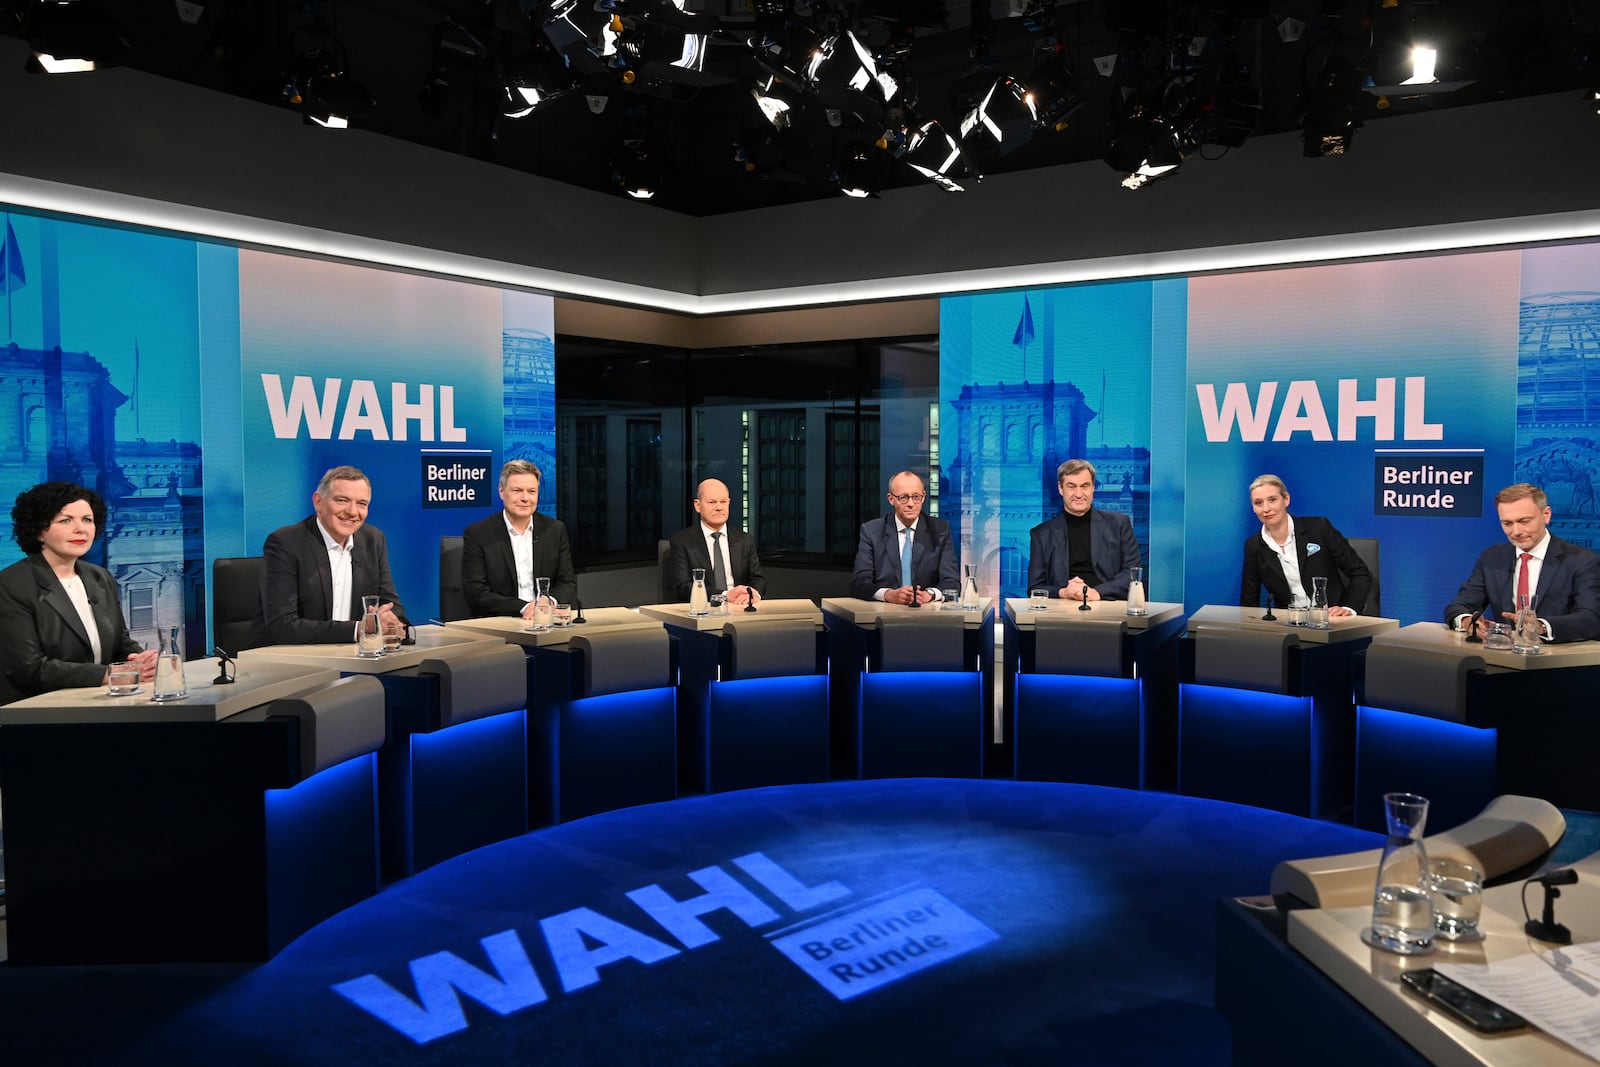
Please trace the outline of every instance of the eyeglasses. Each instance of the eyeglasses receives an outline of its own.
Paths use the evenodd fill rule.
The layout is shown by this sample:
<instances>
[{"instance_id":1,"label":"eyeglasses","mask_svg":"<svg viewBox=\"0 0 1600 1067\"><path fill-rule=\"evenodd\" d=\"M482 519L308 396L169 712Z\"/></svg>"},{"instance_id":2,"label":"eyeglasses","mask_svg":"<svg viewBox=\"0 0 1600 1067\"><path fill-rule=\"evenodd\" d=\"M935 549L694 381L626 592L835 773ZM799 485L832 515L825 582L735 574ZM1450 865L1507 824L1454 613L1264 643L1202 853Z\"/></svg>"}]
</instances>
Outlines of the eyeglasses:
<instances>
[{"instance_id":1,"label":"eyeglasses","mask_svg":"<svg viewBox=\"0 0 1600 1067\"><path fill-rule=\"evenodd\" d=\"M926 499L926 494L921 492L916 493L896 495L890 494L890 500L903 505L913 503L920 503Z\"/></svg>"}]
</instances>

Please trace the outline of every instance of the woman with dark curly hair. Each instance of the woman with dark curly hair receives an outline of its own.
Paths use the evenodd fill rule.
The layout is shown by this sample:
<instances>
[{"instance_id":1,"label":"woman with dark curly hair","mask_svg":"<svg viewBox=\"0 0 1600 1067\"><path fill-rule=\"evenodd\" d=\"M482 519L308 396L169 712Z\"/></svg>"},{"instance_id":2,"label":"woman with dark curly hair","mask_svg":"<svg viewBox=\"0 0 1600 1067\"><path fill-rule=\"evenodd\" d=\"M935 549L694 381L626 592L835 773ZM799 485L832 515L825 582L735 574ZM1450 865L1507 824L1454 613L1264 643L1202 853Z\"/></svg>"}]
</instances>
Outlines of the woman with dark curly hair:
<instances>
[{"instance_id":1,"label":"woman with dark curly hair","mask_svg":"<svg viewBox=\"0 0 1600 1067\"><path fill-rule=\"evenodd\" d=\"M129 636L114 581L108 572L84 559L106 517L105 503L95 492L65 481L37 485L19 494L12 512L14 538L27 557L0 571L0 704L56 689L102 685L106 680L110 663L126 659L138 662L143 680L153 679L157 651L146 652Z\"/></svg>"}]
</instances>

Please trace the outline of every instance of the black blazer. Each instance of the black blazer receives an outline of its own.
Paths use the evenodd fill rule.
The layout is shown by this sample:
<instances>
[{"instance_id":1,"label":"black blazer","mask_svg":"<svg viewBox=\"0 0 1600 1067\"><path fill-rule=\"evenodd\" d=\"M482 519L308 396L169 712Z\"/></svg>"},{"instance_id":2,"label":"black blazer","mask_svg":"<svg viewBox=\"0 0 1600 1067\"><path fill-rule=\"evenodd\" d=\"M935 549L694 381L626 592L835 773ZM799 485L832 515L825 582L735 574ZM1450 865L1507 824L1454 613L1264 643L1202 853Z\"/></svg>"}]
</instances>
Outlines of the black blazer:
<instances>
[{"instance_id":1,"label":"black blazer","mask_svg":"<svg viewBox=\"0 0 1600 1067\"><path fill-rule=\"evenodd\" d=\"M1600 555L1551 534L1537 585L1536 614L1550 624L1553 641L1560 643L1600 638ZM1486 548L1444 614L1448 626L1459 616L1481 610L1494 621L1503 621L1502 612L1513 610L1515 573L1518 551L1509 541Z\"/></svg>"},{"instance_id":2,"label":"black blazer","mask_svg":"<svg viewBox=\"0 0 1600 1067\"><path fill-rule=\"evenodd\" d=\"M676 601L686 602L689 598L692 581L691 570L705 568L708 590L711 584L712 565L700 522L691 526L677 532L669 540L670 547L667 563L667 577ZM731 568L730 585L750 586L764 596L765 586L754 538L746 532L724 525Z\"/></svg>"},{"instance_id":3,"label":"black blazer","mask_svg":"<svg viewBox=\"0 0 1600 1067\"><path fill-rule=\"evenodd\" d=\"M354 642L354 620L360 618L362 595L377 595L382 603L392 603L395 614L405 621L404 610L396 594L390 574L385 537L378 528L364 523L352 538L351 621L331 621L332 578L327 549L314 514L298 523L276 529L266 538L263 549L264 560L259 609L243 648L282 644L309 644Z\"/></svg>"},{"instance_id":4,"label":"black blazer","mask_svg":"<svg viewBox=\"0 0 1600 1067\"><path fill-rule=\"evenodd\" d=\"M851 587L852 596L872 600L878 589L892 589L901 587L901 542L895 512L891 511L882 518L870 520L861 525ZM936 517L923 515L917 519L913 538L912 583L925 588L947 589L959 587L959 569L948 523Z\"/></svg>"},{"instance_id":5,"label":"black blazer","mask_svg":"<svg viewBox=\"0 0 1600 1067\"><path fill-rule=\"evenodd\" d=\"M1129 518L1126 514L1090 508L1091 561L1097 581L1095 588L1102 598L1119 599L1126 597L1129 588L1131 567L1141 565L1141 552ZM1031 528L1028 589L1048 588L1050 597L1055 598L1070 579L1070 555L1065 510L1060 510L1052 519Z\"/></svg>"},{"instance_id":6,"label":"black blazer","mask_svg":"<svg viewBox=\"0 0 1600 1067\"><path fill-rule=\"evenodd\" d=\"M44 692L65 688L98 686L105 681L106 666L143 650L128 634L115 583L108 571L80 559L75 566L90 601L101 645L101 658L95 661L88 633L64 588L40 554L32 554L0 571L0 703L7 703Z\"/></svg>"},{"instance_id":7,"label":"black blazer","mask_svg":"<svg viewBox=\"0 0 1600 1067\"><path fill-rule=\"evenodd\" d=\"M1343 536L1325 517L1291 517L1294 527L1297 559L1302 583L1309 597L1312 577L1326 577L1329 606L1345 606L1361 614L1365 606L1373 578L1365 564ZM1264 543L1259 530L1245 542L1241 580L1240 606L1259 607L1263 585L1279 607L1289 604L1291 593L1279 556Z\"/></svg>"},{"instance_id":8,"label":"black blazer","mask_svg":"<svg viewBox=\"0 0 1600 1067\"><path fill-rule=\"evenodd\" d=\"M517 575L514 555L503 512L498 512L464 529L461 568L462 591L469 609L475 617L502 616L520 616L526 602L517 597ZM551 578L551 596L559 603L571 604L578 593L565 523L535 512L531 518L533 537L532 570L535 577Z\"/></svg>"}]
</instances>

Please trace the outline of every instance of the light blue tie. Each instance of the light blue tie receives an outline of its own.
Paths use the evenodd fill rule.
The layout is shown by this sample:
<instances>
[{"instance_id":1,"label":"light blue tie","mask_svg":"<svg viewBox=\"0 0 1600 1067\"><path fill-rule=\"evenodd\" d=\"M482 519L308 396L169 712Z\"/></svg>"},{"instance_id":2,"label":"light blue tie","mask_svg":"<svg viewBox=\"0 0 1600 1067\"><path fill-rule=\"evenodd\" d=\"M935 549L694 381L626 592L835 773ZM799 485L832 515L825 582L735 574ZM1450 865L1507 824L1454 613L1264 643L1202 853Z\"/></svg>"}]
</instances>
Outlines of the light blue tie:
<instances>
[{"instance_id":1,"label":"light blue tie","mask_svg":"<svg viewBox=\"0 0 1600 1067\"><path fill-rule=\"evenodd\" d=\"M911 586L912 572L912 551L914 531L914 527L905 527L904 532L904 542L902 547L901 570L902 586Z\"/></svg>"}]
</instances>

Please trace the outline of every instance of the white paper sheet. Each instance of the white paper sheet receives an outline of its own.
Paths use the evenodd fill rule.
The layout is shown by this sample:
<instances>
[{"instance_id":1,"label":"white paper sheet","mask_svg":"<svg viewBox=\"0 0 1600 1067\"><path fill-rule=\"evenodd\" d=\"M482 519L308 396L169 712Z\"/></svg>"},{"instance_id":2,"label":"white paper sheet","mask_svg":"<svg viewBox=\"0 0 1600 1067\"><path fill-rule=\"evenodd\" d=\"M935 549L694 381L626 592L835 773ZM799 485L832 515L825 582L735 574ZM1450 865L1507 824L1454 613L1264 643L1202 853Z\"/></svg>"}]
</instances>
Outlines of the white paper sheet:
<instances>
[{"instance_id":1,"label":"white paper sheet","mask_svg":"<svg viewBox=\"0 0 1600 1067\"><path fill-rule=\"evenodd\" d=\"M1593 1059L1600 1061L1600 943L1588 943L1486 964L1440 963L1435 970L1526 1018L1528 1022Z\"/></svg>"}]
</instances>

